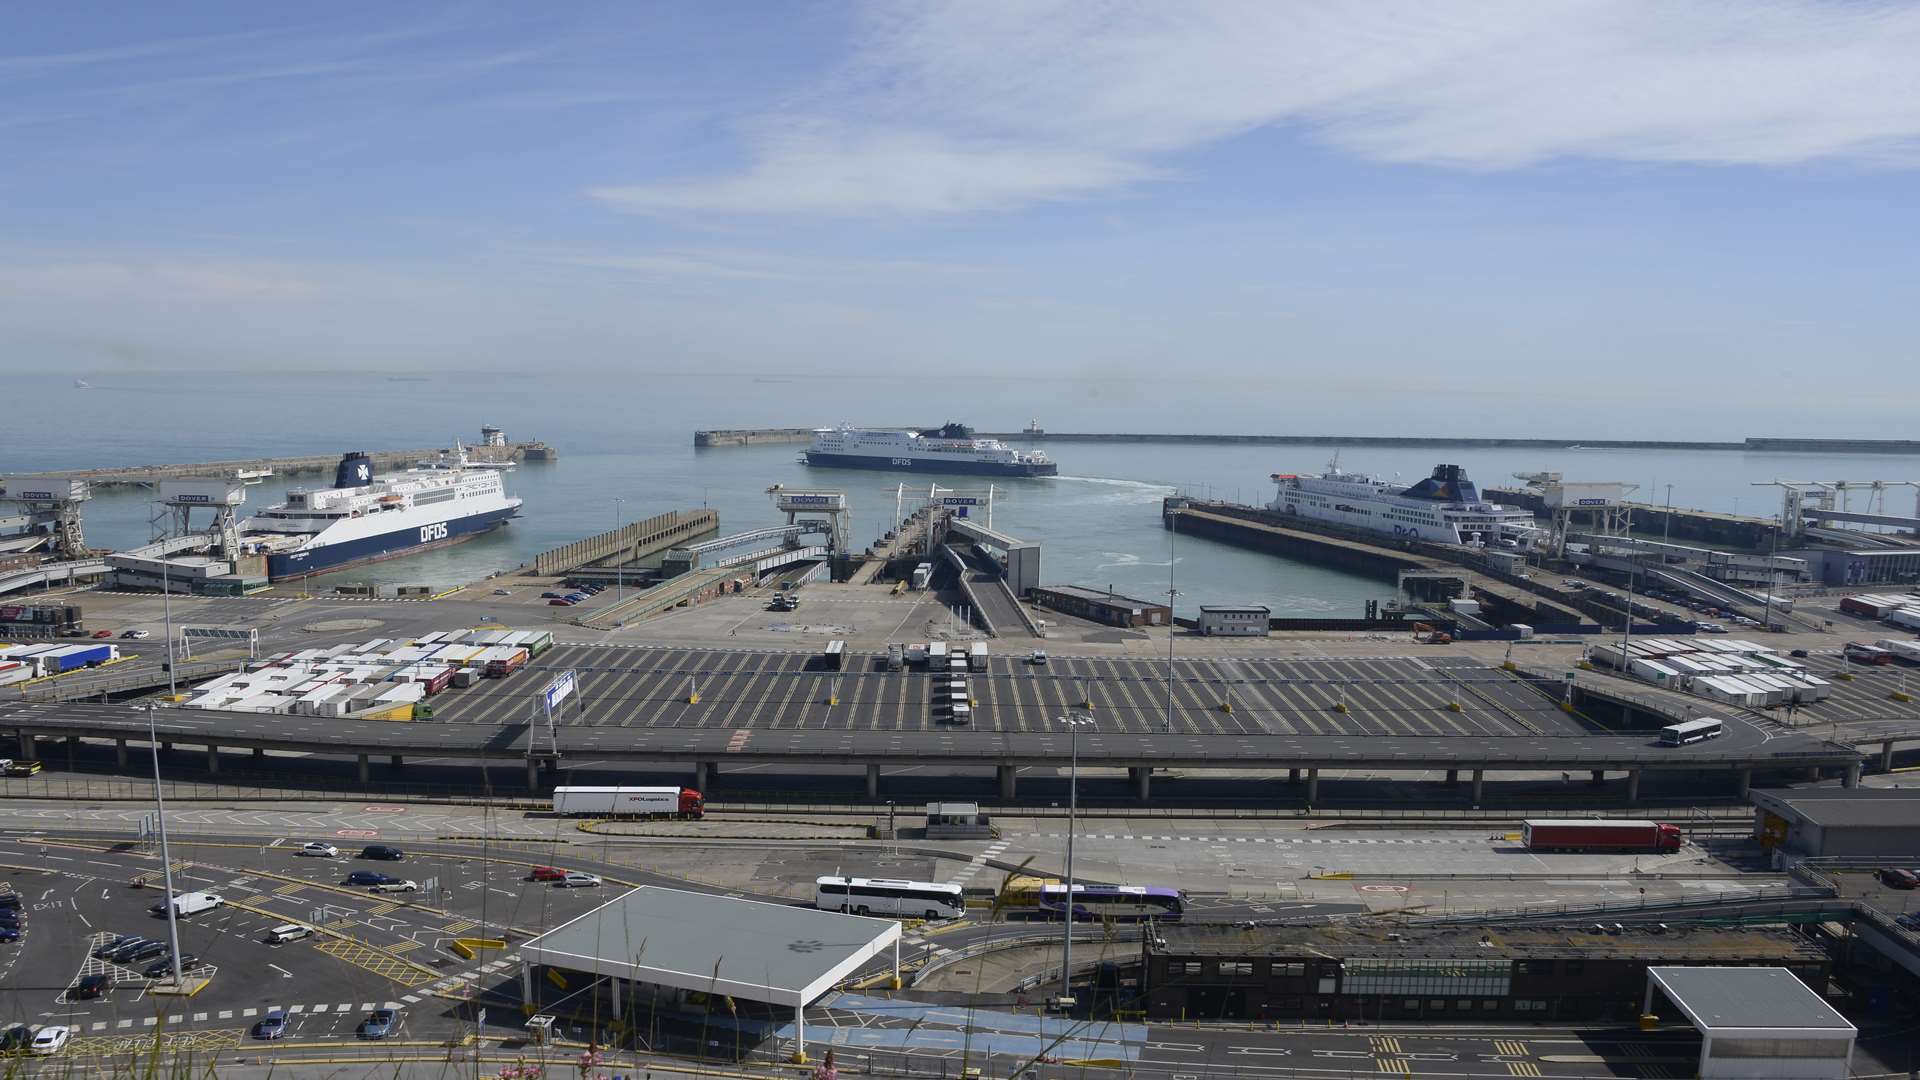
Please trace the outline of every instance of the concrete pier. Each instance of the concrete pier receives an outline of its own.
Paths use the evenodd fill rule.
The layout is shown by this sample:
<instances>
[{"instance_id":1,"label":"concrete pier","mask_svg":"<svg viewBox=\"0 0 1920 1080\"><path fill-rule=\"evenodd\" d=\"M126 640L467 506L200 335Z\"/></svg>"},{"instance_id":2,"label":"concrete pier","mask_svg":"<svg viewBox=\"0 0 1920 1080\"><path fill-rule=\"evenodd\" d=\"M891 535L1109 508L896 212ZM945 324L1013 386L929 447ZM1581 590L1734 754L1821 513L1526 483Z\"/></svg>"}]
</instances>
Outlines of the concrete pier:
<instances>
[{"instance_id":1,"label":"concrete pier","mask_svg":"<svg viewBox=\"0 0 1920 1080\"><path fill-rule=\"evenodd\" d=\"M134 466L42 472L36 476L83 479L96 488L123 486L156 486L160 480L219 475L238 470L270 470L277 476L332 472L342 455L331 453L319 455L225 460L208 462ZM538 440L495 446L474 445L466 447L469 460L492 463L557 460L557 452ZM378 450L368 452L376 471L396 471L412 467L419 461L436 459L450 448L438 447L421 449Z\"/></svg>"},{"instance_id":2,"label":"concrete pier","mask_svg":"<svg viewBox=\"0 0 1920 1080\"><path fill-rule=\"evenodd\" d=\"M627 563L692 541L700 536L718 530L718 512L703 508L660 514L541 553L528 565L533 574L543 576L562 574L593 563L610 560Z\"/></svg>"}]
</instances>

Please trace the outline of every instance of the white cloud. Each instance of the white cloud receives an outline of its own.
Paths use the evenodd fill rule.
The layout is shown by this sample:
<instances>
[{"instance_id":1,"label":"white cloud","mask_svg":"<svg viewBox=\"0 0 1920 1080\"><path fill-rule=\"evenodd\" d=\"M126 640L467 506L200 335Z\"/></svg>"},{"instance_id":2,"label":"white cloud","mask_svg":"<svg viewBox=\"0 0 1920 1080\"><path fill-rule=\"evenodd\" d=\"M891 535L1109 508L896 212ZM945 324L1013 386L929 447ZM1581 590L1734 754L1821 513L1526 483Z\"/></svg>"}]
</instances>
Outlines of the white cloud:
<instances>
[{"instance_id":1,"label":"white cloud","mask_svg":"<svg viewBox=\"0 0 1920 1080\"><path fill-rule=\"evenodd\" d=\"M841 70L778 112L740 119L749 161L730 175L598 188L591 194L622 210L744 213L936 214L998 209L1117 188L1171 174L1180 153L1265 127L1296 124L1326 143L1367 159L1483 169L1508 168L1561 158L1738 165L1784 165L1831 159L1906 165L1920 157L1920 5L1771 0L1709 5L1633 0L1484 0L1480 4L1276 2L1086 4L1073 0L953 0L868 8Z\"/></svg>"}]
</instances>

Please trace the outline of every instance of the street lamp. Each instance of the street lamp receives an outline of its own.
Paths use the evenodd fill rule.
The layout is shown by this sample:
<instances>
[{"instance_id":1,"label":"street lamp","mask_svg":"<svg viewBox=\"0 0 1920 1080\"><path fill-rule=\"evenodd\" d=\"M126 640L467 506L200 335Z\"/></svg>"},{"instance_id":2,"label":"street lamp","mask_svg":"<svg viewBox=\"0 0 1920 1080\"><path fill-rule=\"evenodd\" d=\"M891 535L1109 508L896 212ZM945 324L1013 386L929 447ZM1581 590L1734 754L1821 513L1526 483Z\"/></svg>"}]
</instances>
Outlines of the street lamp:
<instances>
[{"instance_id":1,"label":"street lamp","mask_svg":"<svg viewBox=\"0 0 1920 1080\"><path fill-rule=\"evenodd\" d=\"M615 531L616 549L616 603L623 598L623 573L625 549L620 533L623 528L623 509L624 497L614 496L612 500L616 511L616 527Z\"/></svg>"},{"instance_id":2,"label":"street lamp","mask_svg":"<svg viewBox=\"0 0 1920 1080\"><path fill-rule=\"evenodd\" d=\"M1177 533L1177 516L1168 515L1169 539L1169 585L1167 593L1169 599L1168 610L1168 655L1166 679L1166 710L1165 731L1171 735L1174 728L1174 702L1173 691L1174 669L1174 638L1176 626L1174 615L1174 605L1178 592L1174 587L1174 538Z\"/></svg>"},{"instance_id":3,"label":"street lamp","mask_svg":"<svg viewBox=\"0 0 1920 1080\"><path fill-rule=\"evenodd\" d=\"M147 708L151 752L154 776L156 805L164 875L165 896L163 901L169 930L171 950L170 954L174 988L178 992L182 987L182 974L177 926L177 909L175 904L170 852L164 818L164 806L158 753L159 745L155 724L156 705L149 703Z\"/></svg>"},{"instance_id":4,"label":"street lamp","mask_svg":"<svg viewBox=\"0 0 1920 1080\"><path fill-rule=\"evenodd\" d=\"M1074 839L1077 816L1077 733L1083 727L1095 727L1094 718L1068 715L1056 719L1066 725L1070 736L1070 793L1066 856L1066 874L1064 900L1063 964L1061 986L1061 998L1071 998L1071 942L1074 920L1074 871L1073 867Z\"/></svg>"}]
</instances>

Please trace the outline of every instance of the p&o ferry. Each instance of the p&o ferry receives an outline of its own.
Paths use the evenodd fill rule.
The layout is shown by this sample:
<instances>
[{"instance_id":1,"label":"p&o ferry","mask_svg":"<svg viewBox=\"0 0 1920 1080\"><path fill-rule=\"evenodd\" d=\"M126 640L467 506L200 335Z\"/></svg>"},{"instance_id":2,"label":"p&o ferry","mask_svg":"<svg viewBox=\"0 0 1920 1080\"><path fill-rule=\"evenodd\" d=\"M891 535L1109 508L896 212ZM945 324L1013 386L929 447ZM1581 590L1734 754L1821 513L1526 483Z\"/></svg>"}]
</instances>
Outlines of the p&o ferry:
<instances>
[{"instance_id":1,"label":"p&o ferry","mask_svg":"<svg viewBox=\"0 0 1920 1080\"><path fill-rule=\"evenodd\" d=\"M1058 466L1044 452L1017 450L993 438L976 438L971 428L955 423L948 423L933 431L857 429L849 426L815 429L810 447L801 456L802 463L813 466L1030 477L1058 475Z\"/></svg>"},{"instance_id":2,"label":"p&o ferry","mask_svg":"<svg viewBox=\"0 0 1920 1080\"><path fill-rule=\"evenodd\" d=\"M1409 487L1361 473L1342 470L1336 462L1318 477L1279 472L1270 476L1277 486L1276 498L1267 505L1271 510L1372 532L1450 544L1493 544L1512 532L1534 530L1533 514L1526 509L1485 501L1460 465L1438 464L1430 476Z\"/></svg>"},{"instance_id":3,"label":"p&o ferry","mask_svg":"<svg viewBox=\"0 0 1920 1080\"><path fill-rule=\"evenodd\" d=\"M246 548L265 557L270 581L325 572L459 543L502 526L517 513L523 500L505 494L501 471L467 467L464 449L456 444L455 456L448 464L377 479L370 457L365 452L350 452L339 462L332 488L289 490L286 501L254 515L243 524Z\"/></svg>"}]
</instances>

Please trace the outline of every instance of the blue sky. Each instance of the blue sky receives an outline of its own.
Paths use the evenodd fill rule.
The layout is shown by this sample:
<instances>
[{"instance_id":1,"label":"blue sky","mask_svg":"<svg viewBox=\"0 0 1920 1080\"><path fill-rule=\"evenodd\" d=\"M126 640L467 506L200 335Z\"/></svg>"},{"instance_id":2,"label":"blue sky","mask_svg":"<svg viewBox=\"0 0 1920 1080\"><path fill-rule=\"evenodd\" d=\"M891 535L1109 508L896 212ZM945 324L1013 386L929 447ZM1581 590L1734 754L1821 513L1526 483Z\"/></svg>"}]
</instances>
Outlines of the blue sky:
<instances>
[{"instance_id":1,"label":"blue sky","mask_svg":"<svg viewBox=\"0 0 1920 1080\"><path fill-rule=\"evenodd\" d=\"M94 4L0 10L0 367L524 366L751 372L792 364L857 374L911 362L970 363L993 372L1341 380L1356 389L1527 385L1596 397L1642 397L1704 387L1777 399L1783 386L1820 387L1825 406L1913 401L1920 6L1865 3L1340 3L967 3L900 4Z\"/></svg>"}]
</instances>

